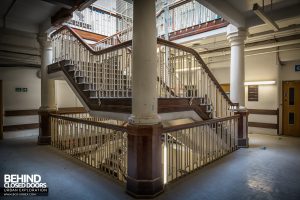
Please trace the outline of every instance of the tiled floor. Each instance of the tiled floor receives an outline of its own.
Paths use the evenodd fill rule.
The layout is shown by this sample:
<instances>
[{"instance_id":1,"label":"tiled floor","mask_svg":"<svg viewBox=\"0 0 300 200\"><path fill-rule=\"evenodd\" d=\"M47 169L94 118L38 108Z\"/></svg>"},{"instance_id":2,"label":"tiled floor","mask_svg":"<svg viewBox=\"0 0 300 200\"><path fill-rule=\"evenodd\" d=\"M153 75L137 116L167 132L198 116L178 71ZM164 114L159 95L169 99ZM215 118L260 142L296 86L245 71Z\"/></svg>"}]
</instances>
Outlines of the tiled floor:
<instances>
[{"instance_id":1,"label":"tiled floor","mask_svg":"<svg viewBox=\"0 0 300 200\"><path fill-rule=\"evenodd\" d=\"M178 181L167 186L164 193L156 199L181 199L222 200L269 199L300 200L300 138L293 138L263 135L250 135L250 149L241 149L183 178ZM30 174L34 173L41 174L43 181L48 182L49 192L49 197L33 198L36 199L82 199L86 200L91 199L132 199L125 192L124 186L110 179L110 178L78 161L67 156L55 149L49 146L36 146L36 138L32 137L24 137L26 138L8 139L0 142L0 183L2 188L4 173ZM27 196L23 199L30 199Z\"/></svg>"}]
</instances>

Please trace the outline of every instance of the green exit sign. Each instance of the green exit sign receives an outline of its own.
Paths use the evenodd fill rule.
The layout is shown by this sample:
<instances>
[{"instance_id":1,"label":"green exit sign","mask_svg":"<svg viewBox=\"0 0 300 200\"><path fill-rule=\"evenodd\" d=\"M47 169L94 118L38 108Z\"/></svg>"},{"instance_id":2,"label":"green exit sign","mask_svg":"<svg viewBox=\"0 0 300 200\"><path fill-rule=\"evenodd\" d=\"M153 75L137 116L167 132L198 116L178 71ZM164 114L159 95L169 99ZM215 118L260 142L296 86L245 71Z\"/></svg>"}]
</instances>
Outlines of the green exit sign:
<instances>
[{"instance_id":1,"label":"green exit sign","mask_svg":"<svg viewBox=\"0 0 300 200\"><path fill-rule=\"evenodd\" d=\"M28 88L15 88L15 92L27 92L28 90Z\"/></svg>"}]
</instances>

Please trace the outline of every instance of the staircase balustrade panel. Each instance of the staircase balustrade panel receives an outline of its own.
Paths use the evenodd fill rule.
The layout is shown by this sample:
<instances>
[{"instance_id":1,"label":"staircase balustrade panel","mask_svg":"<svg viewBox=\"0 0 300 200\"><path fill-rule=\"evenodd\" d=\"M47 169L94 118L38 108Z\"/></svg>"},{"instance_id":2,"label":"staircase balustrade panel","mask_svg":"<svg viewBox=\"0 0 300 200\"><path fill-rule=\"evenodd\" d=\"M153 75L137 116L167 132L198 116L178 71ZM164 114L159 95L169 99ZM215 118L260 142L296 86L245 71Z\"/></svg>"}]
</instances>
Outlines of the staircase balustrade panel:
<instances>
[{"instance_id":1,"label":"staircase balustrade panel","mask_svg":"<svg viewBox=\"0 0 300 200\"><path fill-rule=\"evenodd\" d=\"M224 156L237 149L238 135L238 115L235 116L227 117L220 119L215 119L188 124L164 128L163 141L163 160L164 182L166 183L175 180Z\"/></svg>"},{"instance_id":2,"label":"staircase balustrade panel","mask_svg":"<svg viewBox=\"0 0 300 200\"><path fill-rule=\"evenodd\" d=\"M106 118L99 118L93 117L88 114L79 116L69 115L57 115L53 114L50 116L51 130L51 142L52 146L57 148L89 165L94 167L111 176L119 180L124 182L126 181L127 167L127 143L126 122L108 119Z\"/></svg>"},{"instance_id":3,"label":"staircase balustrade panel","mask_svg":"<svg viewBox=\"0 0 300 200\"><path fill-rule=\"evenodd\" d=\"M132 93L131 89L132 71L132 40L116 44L112 42L110 47L104 49L98 50L85 43L70 27L64 27L52 34L53 54L53 63L65 60L69 61L74 67L74 74L76 83L85 84L89 91L93 93L93 98L99 99L104 98L130 98ZM237 104L232 103L198 53L193 49L164 40L158 38L157 47L157 86L158 98L189 98L190 100L197 99L199 104L206 108L206 112L210 113L210 118L219 118L234 115L233 111L237 106ZM117 41L113 39L110 41Z\"/></svg>"}]
</instances>

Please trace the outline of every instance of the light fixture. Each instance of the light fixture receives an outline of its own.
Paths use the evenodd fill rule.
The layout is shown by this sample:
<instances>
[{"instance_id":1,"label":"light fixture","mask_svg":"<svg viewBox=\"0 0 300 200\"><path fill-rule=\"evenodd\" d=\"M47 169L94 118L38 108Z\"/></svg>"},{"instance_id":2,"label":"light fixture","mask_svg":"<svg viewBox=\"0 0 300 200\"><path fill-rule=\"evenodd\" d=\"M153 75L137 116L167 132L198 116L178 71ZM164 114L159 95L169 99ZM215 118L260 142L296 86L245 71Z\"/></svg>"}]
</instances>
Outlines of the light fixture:
<instances>
[{"instance_id":1,"label":"light fixture","mask_svg":"<svg viewBox=\"0 0 300 200\"><path fill-rule=\"evenodd\" d=\"M272 85L276 84L276 81L252 81L248 82L245 82L244 84L245 86L254 85Z\"/></svg>"}]
</instances>

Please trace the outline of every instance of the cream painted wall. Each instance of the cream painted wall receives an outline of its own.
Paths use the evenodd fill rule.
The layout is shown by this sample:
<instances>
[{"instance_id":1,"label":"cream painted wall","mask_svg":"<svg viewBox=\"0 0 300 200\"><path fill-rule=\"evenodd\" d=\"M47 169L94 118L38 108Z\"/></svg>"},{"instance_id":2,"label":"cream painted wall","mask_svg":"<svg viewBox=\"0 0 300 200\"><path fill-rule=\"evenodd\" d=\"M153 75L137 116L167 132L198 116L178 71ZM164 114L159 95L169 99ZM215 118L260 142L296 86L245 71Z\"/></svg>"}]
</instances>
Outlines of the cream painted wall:
<instances>
[{"instance_id":1,"label":"cream painted wall","mask_svg":"<svg viewBox=\"0 0 300 200\"><path fill-rule=\"evenodd\" d=\"M40 107L41 97L41 87L40 80L37 76L38 69L21 67L8 67L6 68L0 68L0 77L3 81L3 90L4 106L4 110L38 109ZM28 88L28 92L15 92L16 87L24 88Z\"/></svg>"},{"instance_id":2,"label":"cream painted wall","mask_svg":"<svg viewBox=\"0 0 300 200\"><path fill-rule=\"evenodd\" d=\"M4 110L20 110L35 109L39 109L41 102L41 80L37 77L37 73L40 69L21 67L7 67L5 68L0 68L0 80L3 80L3 96ZM57 107L80 107L82 106L77 98L65 81L56 81L56 91ZM31 116L16 116L4 117L4 125L14 125L21 124L38 123L39 120L37 115L33 115ZM25 136L32 135L37 135L38 133L37 128L36 130L32 130L9 132L4 134L5 138ZM22 92L14 92L17 87L23 88L27 88L28 90L26 93Z\"/></svg>"},{"instance_id":3,"label":"cream painted wall","mask_svg":"<svg viewBox=\"0 0 300 200\"><path fill-rule=\"evenodd\" d=\"M0 78L3 82L4 110L15 110L34 109L38 109L41 104L41 85L40 80L37 76L38 69L21 67L14 67L9 68L0 68ZM66 81L60 80L56 80L56 102L58 108L63 107L78 107L82 106L80 102L76 96L68 85ZM28 92L25 93L21 92L15 92L15 87L28 88Z\"/></svg>"},{"instance_id":4,"label":"cream painted wall","mask_svg":"<svg viewBox=\"0 0 300 200\"><path fill-rule=\"evenodd\" d=\"M281 107L280 103L281 101L281 81L290 80L300 80L300 72L294 72L295 64L300 64L300 49L295 46L281 48L283 49L285 48L294 49L289 51L280 52L279 57L281 61L283 61L284 65L280 67L277 62L277 54L275 53L260 54L254 55L247 55L245 58L245 77L246 81L256 81L275 80L277 84L273 85L259 85L259 102L248 102L248 87L245 87L246 101L246 107L250 109L276 109ZM230 61L227 60L222 62L211 64L213 74L221 84L230 82ZM276 123L277 121L276 116L260 115L249 115L249 121L253 122ZM276 134L276 130L270 129L256 128L250 127L249 130L250 133L257 133Z\"/></svg>"},{"instance_id":5,"label":"cream painted wall","mask_svg":"<svg viewBox=\"0 0 300 200\"><path fill-rule=\"evenodd\" d=\"M277 81L278 71L278 66L276 62L276 53L269 53L271 54L266 54L251 56L246 56L245 61L245 81L258 81L273 80ZM276 82L276 85L260 85L258 89L259 91L259 102L254 102L248 101L248 88L249 87L245 86L245 97L246 101L245 104L248 109L274 109L274 110L278 108L278 90L277 86L278 82ZM230 74L229 61L228 65L221 68L217 68L211 69L216 78L221 84L230 82ZM253 122L276 123L278 119L274 116L256 115L249 115L249 121ZM250 127L249 130L250 133L259 133L276 134L276 130L269 129L255 128Z\"/></svg>"},{"instance_id":6,"label":"cream painted wall","mask_svg":"<svg viewBox=\"0 0 300 200\"><path fill-rule=\"evenodd\" d=\"M299 60L297 61L295 61L285 62L281 69L281 78L283 81L290 80L300 80L300 72L295 72L295 64L300 65L300 56L299 55Z\"/></svg>"},{"instance_id":7,"label":"cream painted wall","mask_svg":"<svg viewBox=\"0 0 300 200\"><path fill-rule=\"evenodd\" d=\"M69 86L66 81L62 80L57 80L56 83L56 94L57 106L58 108L67 107L82 107L82 105L79 100L73 92Z\"/></svg>"},{"instance_id":8,"label":"cream painted wall","mask_svg":"<svg viewBox=\"0 0 300 200\"><path fill-rule=\"evenodd\" d=\"M41 97L41 87L40 80L37 76L38 69L21 67L8 67L6 68L0 68L0 79L3 80L3 102L4 110L14 110L37 109L40 107ZM20 116L4 117L4 125L14 125L21 124L38 123L38 115L33 115L31 116ZM4 138L21 137L31 135L37 135L38 129L33 130L19 131L4 133ZM16 92L15 89L17 87L22 88L26 88L29 90L26 92Z\"/></svg>"}]
</instances>

